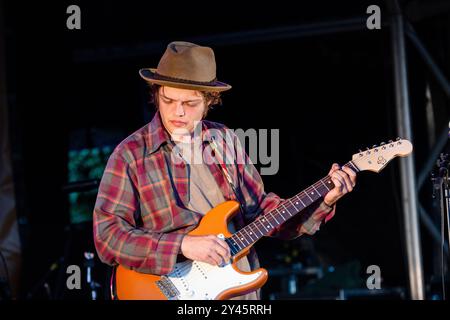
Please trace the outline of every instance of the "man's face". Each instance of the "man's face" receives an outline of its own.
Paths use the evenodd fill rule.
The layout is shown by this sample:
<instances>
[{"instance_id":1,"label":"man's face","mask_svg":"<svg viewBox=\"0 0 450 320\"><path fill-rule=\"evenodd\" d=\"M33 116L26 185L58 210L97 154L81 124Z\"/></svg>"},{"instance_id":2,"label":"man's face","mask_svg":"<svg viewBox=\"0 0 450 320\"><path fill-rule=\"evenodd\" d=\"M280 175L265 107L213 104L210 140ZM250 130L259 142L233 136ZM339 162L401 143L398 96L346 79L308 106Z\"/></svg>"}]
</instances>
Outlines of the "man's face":
<instances>
[{"instance_id":1,"label":"man's face","mask_svg":"<svg viewBox=\"0 0 450 320\"><path fill-rule=\"evenodd\" d=\"M175 88L173 87L163 86L159 88L159 109L164 127L172 134L183 134L192 133L194 128L195 122L202 120L206 107L205 102L202 95L199 91L193 90Z\"/></svg>"}]
</instances>

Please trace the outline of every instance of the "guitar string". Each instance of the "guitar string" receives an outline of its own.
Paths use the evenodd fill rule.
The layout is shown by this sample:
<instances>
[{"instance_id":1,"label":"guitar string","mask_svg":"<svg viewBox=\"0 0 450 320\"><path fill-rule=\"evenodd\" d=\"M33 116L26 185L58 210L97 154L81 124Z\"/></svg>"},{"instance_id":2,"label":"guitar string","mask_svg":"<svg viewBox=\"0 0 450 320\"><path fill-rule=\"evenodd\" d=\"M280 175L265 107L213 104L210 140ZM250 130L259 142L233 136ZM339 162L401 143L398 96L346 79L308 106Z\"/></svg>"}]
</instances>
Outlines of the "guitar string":
<instances>
[{"instance_id":1,"label":"guitar string","mask_svg":"<svg viewBox=\"0 0 450 320\"><path fill-rule=\"evenodd\" d=\"M229 239L232 239L233 245L237 245L237 250L236 254L240 252L261 238L264 234L256 224L260 218L259 218L250 224L242 228L231 236ZM315 187L318 188L323 188L322 184L324 179L332 178L330 176L326 176L296 195L280 203L276 208L261 216L260 217L266 218L269 222L270 226L274 221L270 218L276 220L271 213L277 213L281 215L277 210L283 205L287 205L296 208L292 203L293 198L297 198L302 202L301 200L307 198L303 196L306 195L310 198L307 194L314 191ZM360 156L342 166L343 167L347 166L347 167L351 166L359 172L360 171L357 165L355 165L354 161L364 160L370 156L372 156L375 148L358 153ZM263 235L254 240L250 237L251 240L247 246L243 241L244 236L247 240L247 238L243 233L244 229L248 229L252 231L256 236L255 230L259 231ZM393 141L390 143L377 147L385 150L391 148L402 143L402 139L398 141ZM235 239L236 237L241 240L240 242L245 246L241 249L238 243ZM303 210L316 200L308 204L298 211L294 215ZM267 228L260 222L260 223L267 231ZM286 206L285 207L289 214L290 213ZM241 237L237 234L241 232Z\"/></svg>"},{"instance_id":2,"label":"guitar string","mask_svg":"<svg viewBox=\"0 0 450 320\"><path fill-rule=\"evenodd\" d=\"M299 200L303 203L304 202L300 200L305 200L306 196L310 198L308 194L315 191L319 191L319 195L322 188L326 187L327 190L330 191L326 185L323 180L332 178L330 176L326 176L321 179L315 183L311 186L302 191L296 195L280 203L276 208L261 216L250 224L233 234L232 238L236 236L240 239L244 246L243 237L250 238L252 244L255 242L250 236L246 236L242 234L245 229L249 229L255 235L260 238L255 231L258 231L264 235L260 228L259 229L255 222L260 222L262 225L262 222L256 220L264 219L268 220L270 225L275 222L280 225L272 214L277 213L282 216L280 212L276 212L281 209L279 207L285 206L286 211L290 214L288 207L298 209L292 202ZM347 167L351 166L359 171L355 164L354 165L351 161L344 165L342 165ZM312 202L303 208L298 210L296 214L304 209L309 206ZM288 220L286 218L281 224ZM235 241L233 242L239 246L239 244ZM241 236L238 236L238 233L241 233Z\"/></svg>"}]
</instances>

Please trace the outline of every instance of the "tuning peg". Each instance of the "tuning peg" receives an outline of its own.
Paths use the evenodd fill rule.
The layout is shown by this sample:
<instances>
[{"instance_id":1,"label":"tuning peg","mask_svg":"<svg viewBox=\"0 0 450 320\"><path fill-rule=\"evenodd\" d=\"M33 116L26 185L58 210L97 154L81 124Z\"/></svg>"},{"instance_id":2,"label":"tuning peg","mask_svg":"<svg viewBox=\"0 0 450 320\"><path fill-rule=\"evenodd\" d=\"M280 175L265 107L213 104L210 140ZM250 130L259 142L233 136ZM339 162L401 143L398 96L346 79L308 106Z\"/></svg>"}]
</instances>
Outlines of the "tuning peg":
<instances>
[{"instance_id":1,"label":"tuning peg","mask_svg":"<svg viewBox=\"0 0 450 320\"><path fill-rule=\"evenodd\" d=\"M397 141L401 140L400 136L399 138L398 136L396 140Z\"/></svg>"},{"instance_id":2,"label":"tuning peg","mask_svg":"<svg viewBox=\"0 0 450 320\"><path fill-rule=\"evenodd\" d=\"M378 145L373 145L372 148L376 148L377 146Z\"/></svg>"},{"instance_id":3,"label":"tuning peg","mask_svg":"<svg viewBox=\"0 0 450 320\"><path fill-rule=\"evenodd\" d=\"M389 140L388 143L392 143L393 141L394 140Z\"/></svg>"},{"instance_id":4,"label":"tuning peg","mask_svg":"<svg viewBox=\"0 0 450 320\"><path fill-rule=\"evenodd\" d=\"M385 142L381 142L380 145L381 146L385 145Z\"/></svg>"}]
</instances>

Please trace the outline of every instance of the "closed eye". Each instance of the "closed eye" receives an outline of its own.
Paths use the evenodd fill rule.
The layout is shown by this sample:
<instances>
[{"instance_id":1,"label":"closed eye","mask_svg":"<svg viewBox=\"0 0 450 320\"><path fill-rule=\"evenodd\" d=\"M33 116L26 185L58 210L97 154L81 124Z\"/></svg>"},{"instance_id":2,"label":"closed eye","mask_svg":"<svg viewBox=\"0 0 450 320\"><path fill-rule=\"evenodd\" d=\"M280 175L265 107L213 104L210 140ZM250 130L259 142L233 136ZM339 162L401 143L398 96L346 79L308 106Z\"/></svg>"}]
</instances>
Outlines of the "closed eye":
<instances>
[{"instance_id":1,"label":"closed eye","mask_svg":"<svg viewBox=\"0 0 450 320\"><path fill-rule=\"evenodd\" d=\"M164 102L169 104L173 102L173 100L165 97L162 97L162 99Z\"/></svg>"},{"instance_id":2,"label":"closed eye","mask_svg":"<svg viewBox=\"0 0 450 320\"><path fill-rule=\"evenodd\" d=\"M194 107L198 105L201 101L188 101L187 103L186 101L186 105L190 107Z\"/></svg>"}]
</instances>

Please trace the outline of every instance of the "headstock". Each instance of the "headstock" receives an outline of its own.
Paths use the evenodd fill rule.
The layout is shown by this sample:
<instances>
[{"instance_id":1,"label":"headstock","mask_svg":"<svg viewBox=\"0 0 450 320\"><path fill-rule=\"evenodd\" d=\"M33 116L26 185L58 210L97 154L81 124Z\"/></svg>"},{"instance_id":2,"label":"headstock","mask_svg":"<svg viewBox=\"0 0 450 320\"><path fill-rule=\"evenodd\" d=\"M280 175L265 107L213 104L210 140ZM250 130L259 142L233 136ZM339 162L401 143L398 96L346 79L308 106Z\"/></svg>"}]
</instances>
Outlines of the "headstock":
<instances>
[{"instance_id":1,"label":"headstock","mask_svg":"<svg viewBox=\"0 0 450 320\"><path fill-rule=\"evenodd\" d=\"M403 139L397 138L396 142L391 140L387 143L382 142L379 146L374 146L370 149L365 150L353 155L352 160L353 164L361 171L369 170L377 173L383 169L390 161L396 157L405 157L412 153L413 147L410 141Z\"/></svg>"}]
</instances>

